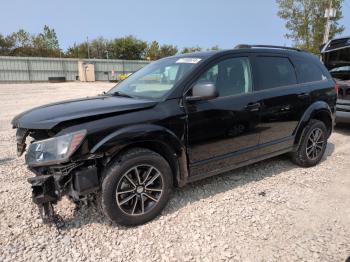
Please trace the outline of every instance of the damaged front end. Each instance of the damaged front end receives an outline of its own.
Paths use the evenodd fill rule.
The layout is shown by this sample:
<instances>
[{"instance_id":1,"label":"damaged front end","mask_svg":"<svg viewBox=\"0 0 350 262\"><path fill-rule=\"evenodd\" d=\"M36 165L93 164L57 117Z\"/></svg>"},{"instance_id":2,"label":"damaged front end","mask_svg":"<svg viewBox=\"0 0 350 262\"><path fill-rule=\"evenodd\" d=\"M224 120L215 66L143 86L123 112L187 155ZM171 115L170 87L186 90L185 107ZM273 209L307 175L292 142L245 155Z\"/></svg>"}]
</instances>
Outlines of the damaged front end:
<instances>
[{"instance_id":1,"label":"damaged front end","mask_svg":"<svg viewBox=\"0 0 350 262\"><path fill-rule=\"evenodd\" d=\"M27 179L32 187L32 199L34 203L38 205L41 217L44 223L56 223L58 217L54 211L53 205L57 203L62 197L66 195L77 204L81 204L81 202L86 200L89 195L99 189L99 180L97 164L95 158L90 156L84 156L87 146L85 139L87 131L83 130L65 134L52 136L51 137L42 130L38 131L34 130L18 129L16 134L17 140L17 153L20 157L26 149L26 139L28 135L35 139L28 147L25 157L28 168L37 176ZM80 157L73 157L77 155Z\"/></svg>"},{"instance_id":2,"label":"damaged front end","mask_svg":"<svg viewBox=\"0 0 350 262\"><path fill-rule=\"evenodd\" d=\"M28 181L32 187L32 199L34 203L38 205L41 217L44 223L55 223L56 217L53 206L55 204L64 196L66 195L74 202L79 205L86 200L88 195L98 190L99 188L99 179L96 166L92 162L90 166L86 166L85 163L69 163L71 164L50 167L45 170L41 169L44 174L40 174L34 177L28 179ZM37 174L38 170L30 168L30 169Z\"/></svg>"}]
</instances>

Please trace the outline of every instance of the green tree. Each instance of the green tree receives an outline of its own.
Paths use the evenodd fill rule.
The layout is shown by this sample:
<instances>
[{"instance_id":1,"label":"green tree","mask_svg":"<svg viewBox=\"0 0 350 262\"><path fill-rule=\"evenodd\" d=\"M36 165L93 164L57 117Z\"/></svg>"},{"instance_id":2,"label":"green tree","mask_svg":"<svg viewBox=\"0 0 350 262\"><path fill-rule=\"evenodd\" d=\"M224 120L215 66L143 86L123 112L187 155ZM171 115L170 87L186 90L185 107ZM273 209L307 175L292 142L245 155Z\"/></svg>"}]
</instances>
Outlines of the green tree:
<instances>
[{"instance_id":1,"label":"green tree","mask_svg":"<svg viewBox=\"0 0 350 262\"><path fill-rule=\"evenodd\" d=\"M94 39L89 43L90 55L91 58L105 59L107 58L106 54L107 54L106 52L110 53L110 42L102 37L100 37L95 39Z\"/></svg>"},{"instance_id":2,"label":"green tree","mask_svg":"<svg viewBox=\"0 0 350 262\"><path fill-rule=\"evenodd\" d=\"M160 57L160 50L159 43L156 41L152 41L147 48L145 55L146 59L149 60L158 60Z\"/></svg>"},{"instance_id":3,"label":"green tree","mask_svg":"<svg viewBox=\"0 0 350 262\"><path fill-rule=\"evenodd\" d=\"M176 54L177 54L178 50L177 46L165 44L161 46L159 44L157 41L152 41L149 45L146 51L145 58L148 60L157 60L161 58L172 56Z\"/></svg>"},{"instance_id":4,"label":"green tree","mask_svg":"<svg viewBox=\"0 0 350 262\"><path fill-rule=\"evenodd\" d=\"M34 56L34 49L32 44L32 40L33 36L32 37L29 33L22 29L19 30L19 31L12 33L9 37L13 39L14 43L13 49L12 51L12 55L17 56Z\"/></svg>"},{"instance_id":5,"label":"green tree","mask_svg":"<svg viewBox=\"0 0 350 262\"><path fill-rule=\"evenodd\" d=\"M133 36L128 36L120 38L119 38L112 40L110 44L111 56L112 58L119 59L138 60L143 59L147 48L147 43L144 41L138 39Z\"/></svg>"},{"instance_id":6,"label":"green tree","mask_svg":"<svg viewBox=\"0 0 350 262\"><path fill-rule=\"evenodd\" d=\"M165 44L161 46L159 50L159 57L161 58L165 57L172 56L176 55L178 52L178 48L176 46L172 45Z\"/></svg>"},{"instance_id":7,"label":"green tree","mask_svg":"<svg viewBox=\"0 0 350 262\"><path fill-rule=\"evenodd\" d=\"M279 7L278 15L284 20L286 21L285 25L288 31L285 37L292 40L295 46L317 54L319 53L319 48L323 43L323 37L325 30L326 22L326 18L324 17L325 11L329 6L329 0L276 0ZM333 0L333 8L335 8L337 12L336 16L333 20L330 32L330 39L344 31L344 26L339 25L339 21L342 17L342 8L343 0Z\"/></svg>"},{"instance_id":8,"label":"green tree","mask_svg":"<svg viewBox=\"0 0 350 262\"><path fill-rule=\"evenodd\" d=\"M182 54L189 53L199 52L202 51L202 48L198 46L194 47L184 47L181 52Z\"/></svg>"},{"instance_id":9,"label":"green tree","mask_svg":"<svg viewBox=\"0 0 350 262\"><path fill-rule=\"evenodd\" d=\"M0 35L0 56L8 56L12 55L12 52L15 46L15 40L10 36L6 36L6 37L1 34Z\"/></svg>"},{"instance_id":10,"label":"green tree","mask_svg":"<svg viewBox=\"0 0 350 262\"><path fill-rule=\"evenodd\" d=\"M61 51L59 47L59 44L55 30L50 28L49 26L45 25L42 33L39 34L35 36L32 36L32 44L35 51L35 55L39 56L48 57L58 57L62 55Z\"/></svg>"},{"instance_id":11,"label":"green tree","mask_svg":"<svg viewBox=\"0 0 350 262\"><path fill-rule=\"evenodd\" d=\"M88 58L88 47L86 42L84 43L78 44L74 43L74 45L68 48L65 54L65 57L72 58Z\"/></svg>"},{"instance_id":12,"label":"green tree","mask_svg":"<svg viewBox=\"0 0 350 262\"><path fill-rule=\"evenodd\" d=\"M8 47L7 52L14 56L31 56L54 57L58 57L62 55L55 30L47 26L44 26L43 32L36 35L32 35L21 28L19 31L13 33L5 38L7 43L11 43L11 48Z\"/></svg>"},{"instance_id":13,"label":"green tree","mask_svg":"<svg viewBox=\"0 0 350 262\"><path fill-rule=\"evenodd\" d=\"M209 49L207 50L210 51L219 51L220 49L221 48L217 45L216 45L214 46L213 46Z\"/></svg>"}]
</instances>

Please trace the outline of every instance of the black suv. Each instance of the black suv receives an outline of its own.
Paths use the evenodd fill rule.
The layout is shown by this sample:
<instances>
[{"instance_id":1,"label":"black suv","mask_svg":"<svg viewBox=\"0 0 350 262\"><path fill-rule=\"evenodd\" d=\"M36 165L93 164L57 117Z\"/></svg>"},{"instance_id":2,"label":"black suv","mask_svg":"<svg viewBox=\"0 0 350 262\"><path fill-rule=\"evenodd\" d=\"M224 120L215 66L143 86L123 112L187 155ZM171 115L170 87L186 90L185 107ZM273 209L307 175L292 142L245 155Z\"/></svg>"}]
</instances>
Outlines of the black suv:
<instances>
[{"instance_id":1,"label":"black suv","mask_svg":"<svg viewBox=\"0 0 350 262\"><path fill-rule=\"evenodd\" d=\"M26 149L26 136L33 137L26 154L26 164L36 176L29 179L33 190L33 200L39 207L44 221L51 221L55 218L53 205L65 195L77 203L96 200L100 203L104 212L111 220L123 225L136 225L144 223L156 217L166 205L173 187L180 187L188 183L282 154L289 153L295 163L304 167L310 167L319 163L325 151L328 139L333 130L335 107L337 96L335 84L327 70L315 56L297 49L269 46L254 46L242 45L232 50L224 51L187 54L161 59L146 66L107 92L98 96L61 102L43 106L24 112L13 119L12 124L17 130L17 151L20 156Z\"/></svg>"}]
</instances>

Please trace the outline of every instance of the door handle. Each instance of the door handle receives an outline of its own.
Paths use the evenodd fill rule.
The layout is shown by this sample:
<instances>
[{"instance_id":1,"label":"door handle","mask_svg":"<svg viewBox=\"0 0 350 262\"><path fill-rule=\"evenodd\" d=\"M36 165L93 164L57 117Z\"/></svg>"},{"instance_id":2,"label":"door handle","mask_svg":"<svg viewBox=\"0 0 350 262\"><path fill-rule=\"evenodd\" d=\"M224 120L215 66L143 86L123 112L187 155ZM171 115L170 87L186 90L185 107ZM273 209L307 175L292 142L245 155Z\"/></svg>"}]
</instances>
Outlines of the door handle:
<instances>
[{"instance_id":1,"label":"door handle","mask_svg":"<svg viewBox=\"0 0 350 262\"><path fill-rule=\"evenodd\" d=\"M302 98L301 99L309 97L309 94L307 93L300 93L302 94L298 94L298 98Z\"/></svg>"},{"instance_id":2,"label":"door handle","mask_svg":"<svg viewBox=\"0 0 350 262\"><path fill-rule=\"evenodd\" d=\"M292 110L291 109L291 105L286 105L282 106L280 110L283 112L288 111Z\"/></svg>"},{"instance_id":3,"label":"door handle","mask_svg":"<svg viewBox=\"0 0 350 262\"><path fill-rule=\"evenodd\" d=\"M248 104L245 108L246 110L254 112L255 111L259 111L261 107L261 104L259 103L252 103Z\"/></svg>"}]
</instances>

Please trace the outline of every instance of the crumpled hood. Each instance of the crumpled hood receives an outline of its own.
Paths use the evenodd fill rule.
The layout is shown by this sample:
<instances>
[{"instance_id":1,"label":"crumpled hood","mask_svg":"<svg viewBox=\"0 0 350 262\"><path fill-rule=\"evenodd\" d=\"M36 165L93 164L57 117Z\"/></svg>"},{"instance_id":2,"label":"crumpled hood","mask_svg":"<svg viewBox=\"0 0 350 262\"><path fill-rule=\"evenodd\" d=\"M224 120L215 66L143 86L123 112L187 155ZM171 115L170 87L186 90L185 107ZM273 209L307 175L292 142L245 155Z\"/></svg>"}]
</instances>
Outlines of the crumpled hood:
<instances>
[{"instance_id":1,"label":"crumpled hood","mask_svg":"<svg viewBox=\"0 0 350 262\"><path fill-rule=\"evenodd\" d=\"M138 110L154 106L157 102L150 100L129 98L105 95L107 96L103 96L89 97L80 99L68 100L60 102L49 104L31 109L16 116L11 122L14 128L35 129L51 129L55 126L63 122L76 119L100 116L102 117L107 114L119 113L129 111Z\"/></svg>"}]
</instances>

